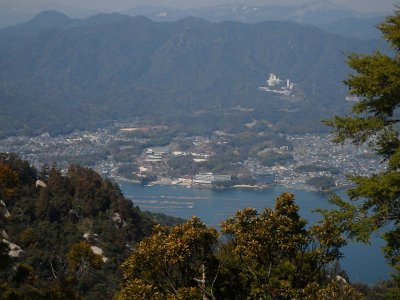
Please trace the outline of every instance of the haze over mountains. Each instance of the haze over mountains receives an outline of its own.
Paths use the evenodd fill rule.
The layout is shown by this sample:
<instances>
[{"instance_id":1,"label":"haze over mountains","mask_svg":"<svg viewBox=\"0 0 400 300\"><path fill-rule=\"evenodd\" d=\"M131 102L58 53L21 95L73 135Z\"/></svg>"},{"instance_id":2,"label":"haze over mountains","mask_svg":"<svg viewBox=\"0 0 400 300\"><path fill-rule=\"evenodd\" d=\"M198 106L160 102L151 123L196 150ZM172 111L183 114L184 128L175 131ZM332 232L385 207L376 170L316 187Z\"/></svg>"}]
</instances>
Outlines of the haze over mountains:
<instances>
[{"instance_id":1,"label":"haze over mountains","mask_svg":"<svg viewBox=\"0 0 400 300\"><path fill-rule=\"evenodd\" d=\"M144 15L155 21L174 21L189 16L199 17L214 22L229 20L247 23L251 23L276 20L290 21L305 24L313 24L331 32L357 37L366 38L378 38L379 32L372 26L383 20L383 13L363 13L335 3L328 0L320 0L298 5L251 5L239 3L189 9L179 9L167 7L147 6L142 6L133 8L123 12L133 16L138 15ZM363 32L360 30L361 26L367 25ZM342 30L345 25L347 30Z\"/></svg>"},{"instance_id":2,"label":"haze over mountains","mask_svg":"<svg viewBox=\"0 0 400 300\"><path fill-rule=\"evenodd\" d=\"M175 21L188 16L200 17L210 21L238 21L248 23L276 20L283 20L316 25L325 30L354 37L369 38L376 38L380 35L373 25L383 20L383 16L387 15L387 3L382 3L380 10L374 13L356 10L339 4L334 0L318 0L299 4L295 1L287 3L272 2L246 1L230 4L225 1L218 1L213 4L202 1L202 5L193 5L187 4L184 10L181 5L175 6L173 1L162 2L152 1L133 1L130 9L121 8L125 6L115 3L114 9L106 11L113 11L134 16L143 15L155 21ZM39 12L46 10L56 10L75 18L83 18L104 12L104 7L100 5L95 8L84 8L85 3L81 3L79 7L75 2L64 3L60 1L47 2L43 1L28 2L21 5L12 2L4 1L0 6L0 28L18 24L27 21ZM365 2L364 7L369 6Z\"/></svg>"},{"instance_id":3,"label":"haze over mountains","mask_svg":"<svg viewBox=\"0 0 400 300\"><path fill-rule=\"evenodd\" d=\"M367 41L347 38L321 31L315 27L280 21L275 21L247 24L232 22L212 23L199 18L189 17L175 22L155 22L143 17L134 17L118 14L101 14L85 19L72 19L60 13L52 11L39 14L29 22L0 30L0 103L2 107L0 114L1 134L12 134L23 133L34 134L48 131L54 134L79 128L90 128L105 120L140 117L170 119L206 111L222 114L237 106L253 108L255 112L247 118L262 116L274 124L294 125L301 116L316 125L322 117L328 117L340 107L344 107L347 91L342 83L349 70L345 62L345 53L356 52L366 53L381 46L379 40ZM276 73L283 79L289 78L296 83L303 100L295 103L259 91L258 87L264 84L266 76L271 72Z\"/></svg>"}]
</instances>

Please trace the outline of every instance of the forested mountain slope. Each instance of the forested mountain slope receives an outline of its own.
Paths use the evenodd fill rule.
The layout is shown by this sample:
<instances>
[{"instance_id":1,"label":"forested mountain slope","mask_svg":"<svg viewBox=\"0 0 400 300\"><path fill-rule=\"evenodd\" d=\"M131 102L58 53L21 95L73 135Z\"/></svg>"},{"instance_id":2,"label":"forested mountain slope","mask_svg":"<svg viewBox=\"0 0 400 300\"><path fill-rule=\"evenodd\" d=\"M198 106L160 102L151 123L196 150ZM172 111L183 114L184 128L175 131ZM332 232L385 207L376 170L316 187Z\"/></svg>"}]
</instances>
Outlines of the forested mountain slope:
<instances>
[{"instance_id":1,"label":"forested mountain slope","mask_svg":"<svg viewBox=\"0 0 400 300\"><path fill-rule=\"evenodd\" d=\"M341 81L349 71L345 63L345 54L353 51L368 52L380 45L378 41L361 41L327 33L313 27L278 21L248 24L230 22L212 23L191 17L170 23L156 23L144 17L132 17L115 14L101 14L82 20L71 19L53 11L40 14L27 23L0 30L0 126L2 134L39 133L47 131L54 134L69 131L78 128L90 128L105 120L127 118L138 116L152 118L174 118L180 114L188 114L201 110L220 112L238 105L255 108L273 123L283 119L289 123L305 115L317 122L323 117L331 115L338 105L342 106L347 92ZM265 83L265 77L272 72L277 74L283 79L290 78L297 86L304 100L294 104L288 104L279 97L260 92L257 88ZM296 111L290 115L281 111Z\"/></svg>"},{"instance_id":2,"label":"forested mountain slope","mask_svg":"<svg viewBox=\"0 0 400 300\"><path fill-rule=\"evenodd\" d=\"M78 294L88 299L111 299L120 282L118 266L128 257L137 242L150 234L154 222L124 197L116 185L103 179L95 171L71 165L67 176L61 174L54 166L49 168L44 167L39 173L13 154L0 154L0 192L3 203L0 207L0 299L72 299ZM8 248L13 249L11 258Z\"/></svg>"}]
</instances>

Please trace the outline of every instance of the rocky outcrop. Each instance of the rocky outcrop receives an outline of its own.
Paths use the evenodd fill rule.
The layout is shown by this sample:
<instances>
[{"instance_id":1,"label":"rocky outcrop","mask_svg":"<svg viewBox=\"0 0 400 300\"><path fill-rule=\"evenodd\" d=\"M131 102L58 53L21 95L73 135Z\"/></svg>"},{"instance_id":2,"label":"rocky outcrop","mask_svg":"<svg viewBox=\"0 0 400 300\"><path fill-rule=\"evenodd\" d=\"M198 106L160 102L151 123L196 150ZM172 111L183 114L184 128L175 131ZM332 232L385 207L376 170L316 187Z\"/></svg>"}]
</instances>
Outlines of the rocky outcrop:
<instances>
[{"instance_id":1,"label":"rocky outcrop","mask_svg":"<svg viewBox=\"0 0 400 300\"><path fill-rule=\"evenodd\" d=\"M3 200L0 200L0 216L5 217L3 218L8 218L12 215L9 212L5 203Z\"/></svg>"},{"instance_id":2,"label":"rocky outcrop","mask_svg":"<svg viewBox=\"0 0 400 300\"><path fill-rule=\"evenodd\" d=\"M20 253L23 251L20 246L17 245L11 242L6 239L3 239L3 242L7 244L10 250L9 251L9 256L14 257L19 257Z\"/></svg>"},{"instance_id":3,"label":"rocky outcrop","mask_svg":"<svg viewBox=\"0 0 400 300\"><path fill-rule=\"evenodd\" d=\"M127 226L126 222L124 221L119 213L114 213L112 219L116 227L119 228Z\"/></svg>"},{"instance_id":4,"label":"rocky outcrop","mask_svg":"<svg viewBox=\"0 0 400 300\"><path fill-rule=\"evenodd\" d=\"M47 187L46 183L41 180L37 180L35 184L37 188L38 187L42 187L46 188Z\"/></svg>"},{"instance_id":5,"label":"rocky outcrop","mask_svg":"<svg viewBox=\"0 0 400 300\"><path fill-rule=\"evenodd\" d=\"M100 248L96 246L91 246L91 249L93 252L94 253L101 256L101 257L103 261L104 262L105 262L109 259L107 257L103 256L103 250Z\"/></svg>"}]
</instances>

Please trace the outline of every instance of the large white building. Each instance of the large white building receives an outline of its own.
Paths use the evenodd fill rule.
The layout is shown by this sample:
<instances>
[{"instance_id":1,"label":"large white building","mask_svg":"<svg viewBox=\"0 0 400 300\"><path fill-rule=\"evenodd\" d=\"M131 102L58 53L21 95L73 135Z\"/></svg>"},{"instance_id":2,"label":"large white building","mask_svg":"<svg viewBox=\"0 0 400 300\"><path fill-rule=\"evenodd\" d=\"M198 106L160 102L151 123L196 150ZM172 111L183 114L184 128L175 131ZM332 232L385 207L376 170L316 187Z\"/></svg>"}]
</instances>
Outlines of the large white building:
<instances>
[{"instance_id":1,"label":"large white building","mask_svg":"<svg viewBox=\"0 0 400 300\"><path fill-rule=\"evenodd\" d=\"M286 79L286 81L282 80L273 73L270 73L269 77L266 81L266 86L259 87L259 90L263 91L277 94L287 96L291 95L292 91L294 87L294 83L290 82L290 79Z\"/></svg>"},{"instance_id":2,"label":"large white building","mask_svg":"<svg viewBox=\"0 0 400 300\"><path fill-rule=\"evenodd\" d=\"M284 82L278 78L274 73L270 73L270 76L268 80L267 81L267 85L271 87L276 85L280 85Z\"/></svg>"},{"instance_id":3,"label":"large white building","mask_svg":"<svg viewBox=\"0 0 400 300\"><path fill-rule=\"evenodd\" d=\"M194 184L204 185L208 185L213 184L217 182L226 182L231 181L232 178L231 175L222 175L210 173L200 173L195 175L195 179L193 181Z\"/></svg>"}]
</instances>

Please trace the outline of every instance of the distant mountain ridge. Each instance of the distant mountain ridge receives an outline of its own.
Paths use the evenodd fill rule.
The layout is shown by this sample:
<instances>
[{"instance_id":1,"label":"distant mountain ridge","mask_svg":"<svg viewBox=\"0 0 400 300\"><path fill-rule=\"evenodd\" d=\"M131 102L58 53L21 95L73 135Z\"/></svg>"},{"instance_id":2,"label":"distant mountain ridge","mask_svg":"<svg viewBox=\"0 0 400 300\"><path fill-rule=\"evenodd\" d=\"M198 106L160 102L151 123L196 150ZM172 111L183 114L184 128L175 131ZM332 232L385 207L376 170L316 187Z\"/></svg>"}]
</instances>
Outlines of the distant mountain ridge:
<instances>
[{"instance_id":1,"label":"distant mountain ridge","mask_svg":"<svg viewBox=\"0 0 400 300\"><path fill-rule=\"evenodd\" d=\"M189 9L180 9L166 6L160 2L156 2L153 6L147 5L143 5L144 1L136 1L137 6L127 10L120 11L120 13L134 16L139 15L143 15L155 21L175 21L190 16L199 17L213 22L228 21L237 21L247 23L253 23L266 21L279 20L296 22L315 25L322 29L335 33L347 36L368 39L377 38L380 34L373 26L377 23L376 18L380 21L390 12L365 13L337 4L331 0L318 0L302 4L268 5L260 1L235 2L231 4L221 4L212 6L210 1L206 3L201 7ZM35 15L34 11L38 12L51 9L59 11L73 18L85 18L101 12L71 6L52 3L42 6L33 5L21 7L16 11L12 6L0 3L0 29L27 21Z\"/></svg>"},{"instance_id":2,"label":"distant mountain ridge","mask_svg":"<svg viewBox=\"0 0 400 300\"><path fill-rule=\"evenodd\" d=\"M383 19L383 13L369 14L356 11L328 0L319 0L298 5L250 5L243 3L227 4L201 8L183 10L168 7L146 6L139 6L123 12L132 16L139 15L144 15L155 21L175 21L188 16L200 17L213 22L228 21L235 21L247 23L253 23L276 20L287 21L315 25L322 29L332 32L353 37L367 38L376 38L379 36L378 32L374 27L375 21ZM365 30L360 32L360 22L365 26ZM336 26L341 27L346 27L346 30L336 30Z\"/></svg>"},{"instance_id":3,"label":"distant mountain ridge","mask_svg":"<svg viewBox=\"0 0 400 300\"><path fill-rule=\"evenodd\" d=\"M15 26L3 29L3 33L8 31L18 33L26 33L30 34L37 33L43 30L51 28L56 29L60 29L65 28L74 23L74 20L63 14L54 10L49 11L45 11L38 14L28 21L24 23L16 25Z\"/></svg>"},{"instance_id":4,"label":"distant mountain ridge","mask_svg":"<svg viewBox=\"0 0 400 300\"><path fill-rule=\"evenodd\" d=\"M239 3L231 4L226 4L209 7L184 10L165 7L140 6L124 12L133 15L142 14L154 20L162 20L173 21L186 16L194 16L203 18L212 21L224 21L229 20L250 23L272 20L281 20L313 24L327 23L351 17L360 17L362 14L346 7L341 6L327 0L320 0L299 5L271 5L259 6Z\"/></svg>"},{"instance_id":5,"label":"distant mountain ridge","mask_svg":"<svg viewBox=\"0 0 400 300\"><path fill-rule=\"evenodd\" d=\"M131 17L119 14L101 14L82 20L72 19L52 11L42 13L29 22L0 31L0 122L1 134L27 133L32 134L48 131L54 134L80 128L89 128L105 120L137 117L164 118L210 110L218 114L237 106L257 108L256 113L272 122L289 124L308 113L317 125L323 116L329 116L338 106L342 106L347 92L341 82L350 70L346 66L344 52L368 52L380 46L378 41L363 41L346 38L324 32L314 27L279 21L250 24L231 22L211 23L202 19L190 17L174 22L155 22L143 17ZM302 103L292 104L257 90L271 71L284 78L289 78L298 85L304 95Z\"/></svg>"},{"instance_id":6,"label":"distant mountain ridge","mask_svg":"<svg viewBox=\"0 0 400 300\"><path fill-rule=\"evenodd\" d=\"M59 1L42 1L25 1L24 5L20 5L19 1L0 1L0 28L4 28L17 25L28 21L38 14L43 11L54 10L61 12L66 15L70 16L74 18L85 18L89 16L94 15L99 13L99 11L95 10L88 9L83 7L76 7L72 5L63 4Z\"/></svg>"}]
</instances>

